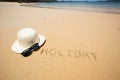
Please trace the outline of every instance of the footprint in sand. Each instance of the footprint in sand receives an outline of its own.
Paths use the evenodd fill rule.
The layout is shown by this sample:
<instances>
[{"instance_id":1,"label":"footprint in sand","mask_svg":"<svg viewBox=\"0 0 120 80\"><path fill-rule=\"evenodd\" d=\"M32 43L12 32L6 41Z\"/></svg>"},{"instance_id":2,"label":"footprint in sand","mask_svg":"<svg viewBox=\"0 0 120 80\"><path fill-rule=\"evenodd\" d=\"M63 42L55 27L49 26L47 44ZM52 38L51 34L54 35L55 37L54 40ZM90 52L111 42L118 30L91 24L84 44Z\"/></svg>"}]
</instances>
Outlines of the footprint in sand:
<instances>
[{"instance_id":1,"label":"footprint in sand","mask_svg":"<svg viewBox=\"0 0 120 80\"><path fill-rule=\"evenodd\" d=\"M120 27L117 27L117 30L120 30Z\"/></svg>"}]
</instances>

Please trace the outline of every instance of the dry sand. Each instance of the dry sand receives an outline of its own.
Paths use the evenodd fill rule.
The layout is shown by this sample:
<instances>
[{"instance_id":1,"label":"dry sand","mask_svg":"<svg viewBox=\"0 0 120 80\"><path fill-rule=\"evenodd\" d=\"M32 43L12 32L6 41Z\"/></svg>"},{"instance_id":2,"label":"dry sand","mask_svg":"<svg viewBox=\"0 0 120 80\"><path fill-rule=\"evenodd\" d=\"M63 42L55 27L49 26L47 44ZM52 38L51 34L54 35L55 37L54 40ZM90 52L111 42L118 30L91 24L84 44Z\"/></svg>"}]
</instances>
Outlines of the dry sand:
<instances>
[{"instance_id":1,"label":"dry sand","mask_svg":"<svg viewBox=\"0 0 120 80\"><path fill-rule=\"evenodd\" d=\"M0 3L0 58L0 80L120 80L120 14L115 14L103 13L93 12L73 11L71 10L53 9L36 8L30 7L24 7L17 3ZM23 28L25 27L31 27L37 30L38 33L41 34L45 35L46 39L46 43L45 44L39 51L33 52L33 54L32 55L28 57L24 57L19 54L16 53L11 51L11 47L13 43L16 39L16 34L18 30Z\"/></svg>"}]
</instances>

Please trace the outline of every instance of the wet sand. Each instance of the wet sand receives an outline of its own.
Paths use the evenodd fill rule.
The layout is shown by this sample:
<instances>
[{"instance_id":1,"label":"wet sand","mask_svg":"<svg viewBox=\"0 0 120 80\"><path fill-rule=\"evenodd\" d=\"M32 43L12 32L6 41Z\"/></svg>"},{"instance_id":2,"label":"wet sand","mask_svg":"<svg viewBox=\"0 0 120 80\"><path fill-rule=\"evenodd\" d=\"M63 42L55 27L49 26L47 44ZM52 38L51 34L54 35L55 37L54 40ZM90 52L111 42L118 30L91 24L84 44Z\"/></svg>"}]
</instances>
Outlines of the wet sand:
<instances>
[{"instance_id":1,"label":"wet sand","mask_svg":"<svg viewBox=\"0 0 120 80\"><path fill-rule=\"evenodd\" d=\"M120 14L99 13L97 12L74 11L70 10L56 9L41 8L29 7L20 6L20 4L16 3L0 3L0 45L1 43L0 50L0 80L120 80L120 75L119 77L120 71L120 18ZM16 39L16 34L18 30L26 27L31 27L35 29L39 34L41 34L45 35L46 39L46 41L45 45L41 47L39 51L34 52L31 56L27 57L23 57L22 55L16 53L11 50L11 47L13 43Z\"/></svg>"}]
</instances>

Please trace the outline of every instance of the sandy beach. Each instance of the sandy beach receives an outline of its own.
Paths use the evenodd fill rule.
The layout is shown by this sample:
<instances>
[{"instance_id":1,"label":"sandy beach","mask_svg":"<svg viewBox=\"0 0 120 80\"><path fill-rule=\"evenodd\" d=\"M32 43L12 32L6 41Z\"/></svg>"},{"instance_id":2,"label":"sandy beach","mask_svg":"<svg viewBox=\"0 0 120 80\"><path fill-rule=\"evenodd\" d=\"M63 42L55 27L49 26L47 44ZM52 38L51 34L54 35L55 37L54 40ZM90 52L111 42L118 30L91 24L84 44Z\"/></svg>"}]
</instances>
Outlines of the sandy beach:
<instances>
[{"instance_id":1,"label":"sandy beach","mask_svg":"<svg viewBox=\"0 0 120 80\"><path fill-rule=\"evenodd\" d=\"M120 80L120 14L115 14L107 13L78 11L61 9L38 8L33 7L29 7L19 6L22 4L16 3L10 3L0 2L0 45L1 43L0 50L0 80ZM30 27L35 29L39 34L41 34L45 35L46 39L46 41L45 45L40 48L40 50L34 52L31 56L27 57L23 57L22 55L16 53L11 50L11 47L13 43L17 38L17 33L20 29Z\"/></svg>"}]
</instances>

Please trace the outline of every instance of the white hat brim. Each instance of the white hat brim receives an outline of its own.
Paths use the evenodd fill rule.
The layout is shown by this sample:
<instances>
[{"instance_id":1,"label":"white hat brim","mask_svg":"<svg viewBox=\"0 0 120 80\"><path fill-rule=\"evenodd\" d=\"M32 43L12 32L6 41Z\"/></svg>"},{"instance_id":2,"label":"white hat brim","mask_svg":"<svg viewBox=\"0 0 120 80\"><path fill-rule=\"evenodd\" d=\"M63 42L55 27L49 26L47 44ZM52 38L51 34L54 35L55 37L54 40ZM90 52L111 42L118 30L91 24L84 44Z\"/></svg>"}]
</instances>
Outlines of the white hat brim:
<instances>
[{"instance_id":1,"label":"white hat brim","mask_svg":"<svg viewBox=\"0 0 120 80\"><path fill-rule=\"evenodd\" d=\"M11 50L17 53L21 53L26 49L28 49L24 47L19 44L18 40L16 40L13 44L11 49L13 49ZM45 40L45 36L42 35L38 35L39 39L40 39L38 43L40 47L41 46L44 44Z\"/></svg>"}]
</instances>

